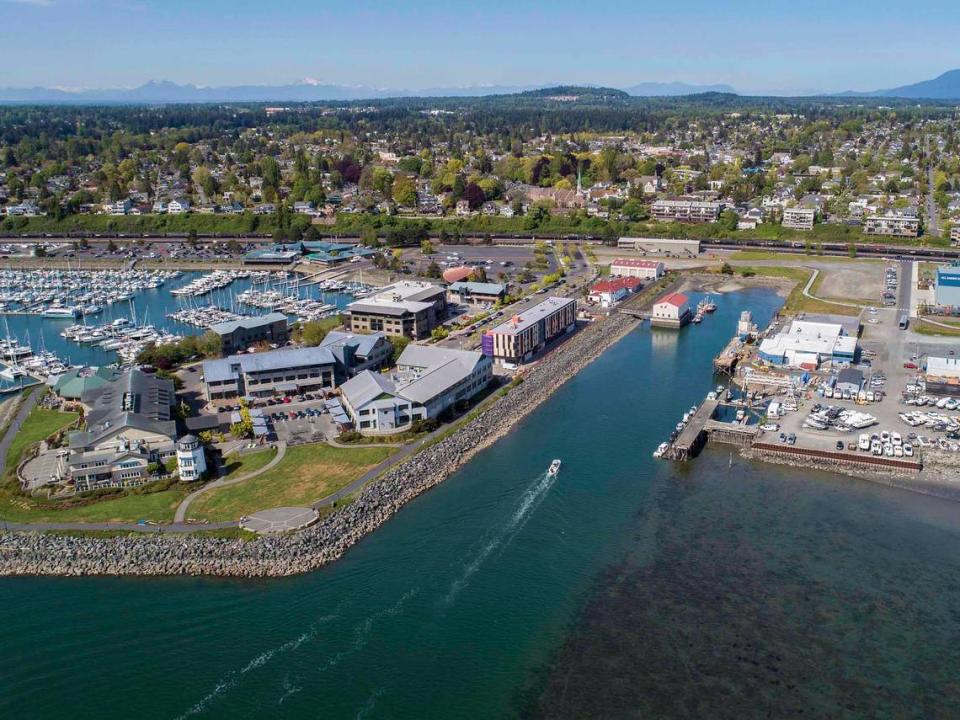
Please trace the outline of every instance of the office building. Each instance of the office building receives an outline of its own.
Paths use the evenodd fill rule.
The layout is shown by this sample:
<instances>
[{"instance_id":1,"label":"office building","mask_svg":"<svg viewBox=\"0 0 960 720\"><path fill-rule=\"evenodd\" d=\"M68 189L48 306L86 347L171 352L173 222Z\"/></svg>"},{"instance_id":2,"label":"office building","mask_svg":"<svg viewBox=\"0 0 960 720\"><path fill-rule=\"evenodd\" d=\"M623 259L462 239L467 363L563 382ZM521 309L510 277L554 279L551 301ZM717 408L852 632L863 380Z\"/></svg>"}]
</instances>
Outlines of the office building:
<instances>
[{"instance_id":1,"label":"office building","mask_svg":"<svg viewBox=\"0 0 960 720\"><path fill-rule=\"evenodd\" d=\"M250 346L260 343L279 345L285 344L289 339L289 330L287 317L283 314L275 312L260 316L229 321L213 325L210 329L220 337L222 355L227 355L245 350Z\"/></svg>"},{"instance_id":2,"label":"office building","mask_svg":"<svg viewBox=\"0 0 960 720\"><path fill-rule=\"evenodd\" d=\"M447 294L443 287L426 282L402 281L385 288L376 294L350 304L346 308L349 330L362 333L382 332L389 336L404 336L413 339L427 338L433 330L443 322L447 314Z\"/></svg>"},{"instance_id":3,"label":"office building","mask_svg":"<svg viewBox=\"0 0 960 720\"><path fill-rule=\"evenodd\" d=\"M438 417L446 411L468 401L487 387L492 378L492 360L483 353L409 344L398 360L396 371L390 375L380 374L365 370L340 387L340 399L356 430L365 435L392 434L410 429L414 421Z\"/></svg>"}]
</instances>

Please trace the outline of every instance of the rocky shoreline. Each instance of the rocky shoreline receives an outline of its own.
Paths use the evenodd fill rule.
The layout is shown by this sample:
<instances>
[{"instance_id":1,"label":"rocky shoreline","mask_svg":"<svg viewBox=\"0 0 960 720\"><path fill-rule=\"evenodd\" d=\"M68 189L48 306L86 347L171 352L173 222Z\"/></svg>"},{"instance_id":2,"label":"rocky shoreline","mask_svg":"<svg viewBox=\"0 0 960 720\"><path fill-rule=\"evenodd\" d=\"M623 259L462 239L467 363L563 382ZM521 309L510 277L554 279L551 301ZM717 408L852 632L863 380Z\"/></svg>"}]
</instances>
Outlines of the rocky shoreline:
<instances>
[{"instance_id":1,"label":"rocky shoreline","mask_svg":"<svg viewBox=\"0 0 960 720\"><path fill-rule=\"evenodd\" d=\"M306 573L337 559L364 536L383 524L406 503L443 481L478 452L495 442L568 380L639 324L632 316L615 313L583 328L556 348L526 374L523 381L483 409L480 414L443 439L407 459L364 487L355 501L304 530L286 535L243 540L168 534L156 534L105 538L61 535L32 532L7 532L0 534L0 575L53 575L72 576L95 575L201 575L247 577L275 577Z\"/></svg>"}]
</instances>

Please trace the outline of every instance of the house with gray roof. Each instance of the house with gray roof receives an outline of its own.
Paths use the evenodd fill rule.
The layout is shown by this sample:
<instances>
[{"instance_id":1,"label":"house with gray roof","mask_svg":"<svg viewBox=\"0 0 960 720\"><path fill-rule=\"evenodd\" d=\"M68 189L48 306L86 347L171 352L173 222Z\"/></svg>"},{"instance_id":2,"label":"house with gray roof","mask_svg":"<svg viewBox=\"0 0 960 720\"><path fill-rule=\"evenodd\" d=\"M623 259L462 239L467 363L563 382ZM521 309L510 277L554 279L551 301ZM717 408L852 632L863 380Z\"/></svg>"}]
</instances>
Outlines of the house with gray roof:
<instances>
[{"instance_id":1,"label":"house with gray roof","mask_svg":"<svg viewBox=\"0 0 960 720\"><path fill-rule=\"evenodd\" d=\"M220 337L221 345L221 354L226 356L232 353L243 351L252 345L259 343L266 343L278 345L285 344L289 339L288 319L284 314L275 312L260 316L229 321L213 325L210 329Z\"/></svg>"},{"instance_id":2,"label":"house with gray roof","mask_svg":"<svg viewBox=\"0 0 960 720\"><path fill-rule=\"evenodd\" d=\"M71 433L68 439L68 452L60 457L59 474L72 482L77 492L107 487L121 487L141 484L149 479L148 464L174 456L177 429L172 410L174 399L173 382L132 368L112 381L83 393L81 400L86 409L84 430Z\"/></svg>"},{"instance_id":3,"label":"house with gray roof","mask_svg":"<svg viewBox=\"0 0 960 720\"><path fill-rule=\"evenodd\" d=\"M358 431L368 435L390 434L408 430L415 419L435 418L459 403L469 401L488 386L492 378L492 360L482 353L430 346L408 345L398 360L395 372L390 375L378 374L367 370L358 374L341 387L341 398L343 406Z\"/></svg>"}]
</instances>

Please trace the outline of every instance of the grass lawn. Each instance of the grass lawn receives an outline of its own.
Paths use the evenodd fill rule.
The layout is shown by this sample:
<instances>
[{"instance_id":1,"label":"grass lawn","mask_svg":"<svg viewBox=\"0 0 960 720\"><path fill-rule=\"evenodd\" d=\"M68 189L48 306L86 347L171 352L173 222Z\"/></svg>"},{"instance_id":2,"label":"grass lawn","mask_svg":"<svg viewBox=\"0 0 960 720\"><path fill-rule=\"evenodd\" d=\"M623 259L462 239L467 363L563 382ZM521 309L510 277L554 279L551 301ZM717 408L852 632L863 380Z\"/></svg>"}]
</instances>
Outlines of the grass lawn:
<instances>
[{"instance_id":1,"label":"grass lawn","mask_svg":"<svg viewBox=\"0 0 960 720\"><path fill-rule=\"evenodd\" d=\"M11 443L6 456L6 475L9 479L14 477L18 466L26 451L30 446L43 440L76 420L78 416L76 413L67 413L35 407L27 417Z\"/></svg>"},{"instance_id":2,"label":"grass lawn","mask_svg":"<svg viewBox=\"0 0 960 720\"><path fill-rule=\"evenodd\" d=\"M12 485L8 483L0 491L0 517L11 522L125 522L132 523L143 519L156 522L172 522L176 508L180 502L193 488L177 484L168 489L151 493L130 493L116 497L97 500L81 506L58 508L40 504L36 499L15 494Z\"/></svg>"},{"instance_id":3,"label":"grass lawn","mask_svg":"<svg viewBox=\"0 0 960 720\"><path fill-rule=\"evenodd\" d=\"M262 450L253 452L241 453L232 453L225 458L223 477L238 477L255 471L265 466L272 460L277 452L272 448Z\"/></svg>"},{"instance_id":4,"label":"grass lawn","mask_svg":"<svg viewBox=\"0 0 960 720\"><path fill-rule=\"evenodd\" d=\"M879 263L884 261L876 258L855 258L832 255L825 255L790 253L760 250L737 250L725 258L729 261L792 261L799 264L812 261L821 262L834 262L839 263L860 262Z\"/></svg>"},{"instance_id":5,"label":"grass lawn","mask_svg":"<svg viewBox=\"0 0 960 720\"><path fill-rule=\"evenodd\" d=\"M264 509L283 506L301 506L308 505L340 489L391 455L395 448L381 447L335 448L325 444L312 444L288 448L284 459L270 470L258 476L231 486L216 489L198 497L190 506L189 515L190 519L204 519L215 522L237 520L240 516Z\"/></svg>"},{"instance_id":6,"label":"grass lawn","mask_svg":"<svg viewBox=\"0 0 960 720\"><path fill-rule=\"evenodd\" d=\"M953 337L960 336L960 326L952 322L941 320L937 320L954 327L951 329L926 323L921 320L912 324L911 327L918 334L930 336L944 336Z\"/></svg>"}]
</instances>

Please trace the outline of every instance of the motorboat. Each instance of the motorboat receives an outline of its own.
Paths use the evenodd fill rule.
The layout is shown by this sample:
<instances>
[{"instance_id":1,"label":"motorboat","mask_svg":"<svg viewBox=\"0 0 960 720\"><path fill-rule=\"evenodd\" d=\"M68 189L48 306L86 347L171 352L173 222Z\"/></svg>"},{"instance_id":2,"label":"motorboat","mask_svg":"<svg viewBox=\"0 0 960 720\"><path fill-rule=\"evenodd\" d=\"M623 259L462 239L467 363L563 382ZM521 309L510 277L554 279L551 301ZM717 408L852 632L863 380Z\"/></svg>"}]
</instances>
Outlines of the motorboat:
<instances>
[{"instance_id":1,"label":"motorboat","mask_svg":"<svg viewBox=\"0 0 960 720\"><path fill-rule=\"evenodd\" d=\"M554 459L551 464L549 468L547 473L548 477L555 477L558 473L561 466L561 459Z\"/></svg>"},{"instance_id":2,"label":"motorboat","mask_svg":"<svg viewBox=\"0 0 960 720\"><path fill-rule=\"evenodd\" d=\"M653 453L653 458L657 459L661 458L665 454L669 447L669 444L665 442L662 442Z\"/></svg>"}]
</instances>

